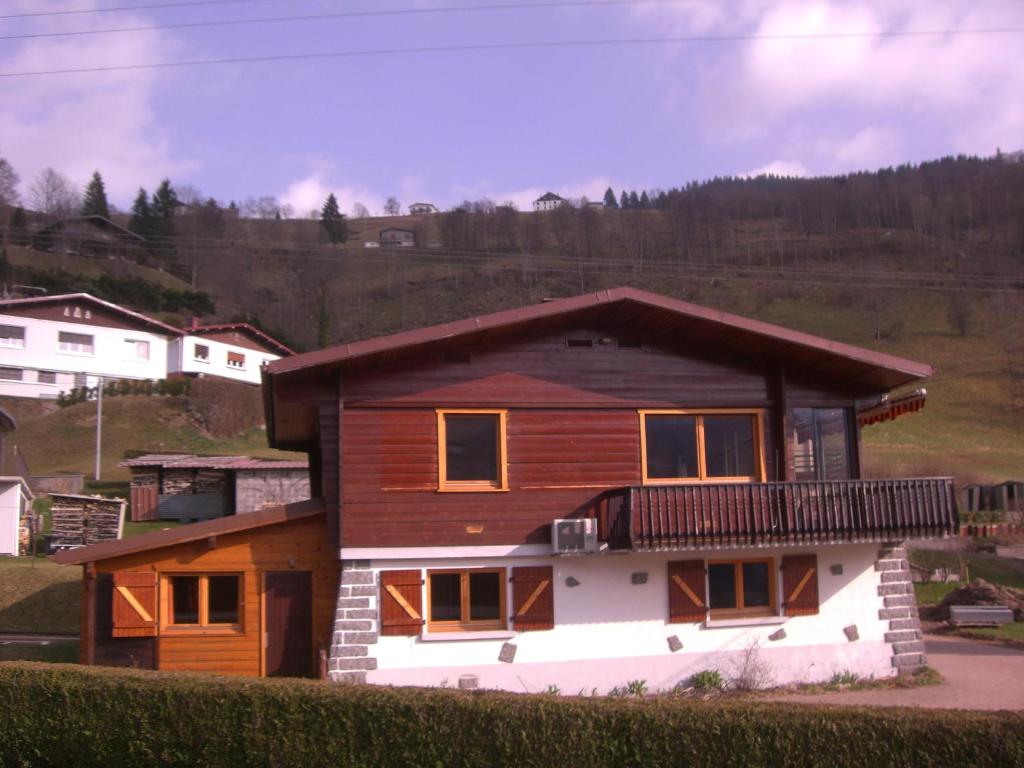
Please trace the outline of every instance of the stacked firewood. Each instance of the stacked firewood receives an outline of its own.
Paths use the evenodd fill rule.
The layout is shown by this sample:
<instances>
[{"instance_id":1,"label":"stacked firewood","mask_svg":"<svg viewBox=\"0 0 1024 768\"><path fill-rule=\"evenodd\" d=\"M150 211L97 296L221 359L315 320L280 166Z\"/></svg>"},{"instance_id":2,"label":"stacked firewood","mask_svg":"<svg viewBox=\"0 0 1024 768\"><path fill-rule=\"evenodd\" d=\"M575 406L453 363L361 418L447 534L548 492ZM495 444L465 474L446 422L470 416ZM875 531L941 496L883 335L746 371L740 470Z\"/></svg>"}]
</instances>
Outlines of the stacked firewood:
<instances>
[{"instance_id":1,"label":"stacked firewood","mask_svg":"<svg viewBox=\"0 0 1024 768\"><path fill-rule=\"evenodd\" d=\"M226 472L223 470L217 470L203 469L198 472L195 480L194 491L197 494L214 493L223 493L226 482Z\"/></svg>"},{"instance_id":2,"label":"stacked firewood","mask_svg":"<svg viewBox=\"0 0 1024 768\"><path fill-rule=\"evenodd\" d=\"M163 472L163 481L161 491L162 494L167 495L189 494L194 493L194 485L196 472L192 469L165 468Z\"/></svg>"},{"instance_id":3,"label":"stacked firewood","mask_svg":"<svg viewBox=\"0 0 1024 768\"><path fill-rule=\"evenodd\" d=\"M136 487L156 485L158 482L158 474L154 471L145 471L133 470L130 486Z\"/></svg>"},{"instance_id":4,"label":"stacked firewood","mask_svg":"<svg viewBox=\"0 0 1024 768\"><path fill-rule=\"evenodd\" d=\"M119 538L125 507L125 500L96 497L62 495L52 494L51 517L51 530L54 546L61 547L82 546Z\"/></svg>"}]
</instances>

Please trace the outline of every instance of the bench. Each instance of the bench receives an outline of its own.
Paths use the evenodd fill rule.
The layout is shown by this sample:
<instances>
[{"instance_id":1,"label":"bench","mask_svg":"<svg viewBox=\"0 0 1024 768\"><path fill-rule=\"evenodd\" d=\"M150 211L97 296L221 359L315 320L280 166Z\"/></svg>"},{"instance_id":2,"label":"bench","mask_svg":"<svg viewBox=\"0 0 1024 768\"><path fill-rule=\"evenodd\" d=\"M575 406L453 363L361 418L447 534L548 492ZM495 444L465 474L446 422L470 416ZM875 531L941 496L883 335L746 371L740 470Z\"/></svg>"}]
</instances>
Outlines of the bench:
<instances>
[{"instance_id":1,"label":"bench","mask_svg":"<svg viewBox=\"0 0 1024 768\"><path fill-rule=\"evenodd\" d=\"M992 627L1014 622L1013 610L1005 606L955 606L950 606L950 623L956 626Z\"/></svg>"}]
</instances>

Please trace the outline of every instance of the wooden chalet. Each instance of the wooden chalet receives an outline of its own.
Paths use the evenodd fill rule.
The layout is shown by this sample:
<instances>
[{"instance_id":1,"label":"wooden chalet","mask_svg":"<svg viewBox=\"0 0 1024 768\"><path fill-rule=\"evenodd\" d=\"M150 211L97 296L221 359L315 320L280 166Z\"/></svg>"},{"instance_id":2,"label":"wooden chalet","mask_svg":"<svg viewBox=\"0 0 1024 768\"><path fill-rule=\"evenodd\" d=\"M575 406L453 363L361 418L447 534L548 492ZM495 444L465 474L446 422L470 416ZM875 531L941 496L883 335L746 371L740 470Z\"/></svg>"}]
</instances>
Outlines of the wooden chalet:
<instances>
[{"instance_id":1,"label":"wooden chalet","mask_svg":"<svg viewBox=\"0 0 1024 768\"><path fill-rule=\"evenodd\" d=\"M778 681L828 678L835 670L882 676L925 663L902 539L949 535L959 527L951 478L863 479L860 470L860 424L890 419L913 409L888 393L932 375L927 365L629 288L619 288L297 355L271 363L263 372L269 444L309 454L311 493L324 506L315 518L323 560L310 565L298 547L274 545L275 558L294 558L291 568L337 579L332 633L315 628L332 678L391 684L459 684L520 690L609 688L643 678L651 688L669 688L709 665L725 670L756 645ZM148 571L157 637L193 635L193 650L206 641L199 627L164 622L177 603L175 579L180 571L241 575L255 589L236 635L269 621L264 608L256 609L264 565L219 557L229 537L205 533L186 542L127 542L80 550L64 562L92 563L93 572ZM258 528L232 529L238 547L258 534L270 546L284 523L270 519ZM255 653L244 672L259 674Z\"/></svg>"}]
</instances>

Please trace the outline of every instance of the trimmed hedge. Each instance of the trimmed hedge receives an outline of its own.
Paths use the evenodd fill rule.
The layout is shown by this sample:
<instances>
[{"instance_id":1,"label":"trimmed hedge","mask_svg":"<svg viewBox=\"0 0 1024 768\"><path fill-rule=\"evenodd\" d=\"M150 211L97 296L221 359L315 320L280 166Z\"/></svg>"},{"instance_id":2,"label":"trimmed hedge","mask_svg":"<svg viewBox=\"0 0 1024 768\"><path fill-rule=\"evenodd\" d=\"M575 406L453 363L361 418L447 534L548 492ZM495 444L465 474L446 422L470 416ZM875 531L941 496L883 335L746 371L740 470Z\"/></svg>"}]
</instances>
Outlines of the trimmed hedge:
<instances>
[{"instance_id":1,"label":"trimmed hedge","mask_svg":"<svg viewBox=\"0 0 1024 768\"><path fill-rule=\"evenodd\" d=\"M5 766L331 766L536 766L540 767L711 766L1007 766L1024 764L1024 716L1009 713L851 708L756 702L707 703L660 698L641 701L334 685L310 681L267 681L43 664L0 663L0 763Z\"/></svg>"}]
</instances>

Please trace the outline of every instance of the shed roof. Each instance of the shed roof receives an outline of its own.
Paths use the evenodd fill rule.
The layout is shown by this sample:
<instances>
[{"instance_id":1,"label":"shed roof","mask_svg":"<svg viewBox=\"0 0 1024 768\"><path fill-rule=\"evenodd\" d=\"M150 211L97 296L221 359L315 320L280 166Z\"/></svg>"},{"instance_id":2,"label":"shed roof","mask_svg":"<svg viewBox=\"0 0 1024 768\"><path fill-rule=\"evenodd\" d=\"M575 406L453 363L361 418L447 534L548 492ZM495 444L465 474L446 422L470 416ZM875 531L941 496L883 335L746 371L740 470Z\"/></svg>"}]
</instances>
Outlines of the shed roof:
<instances>
[{"instance_id":1,"label":"shed roof","mask_svg":"<svg viewBox=\"0 0 1024 768\"><path fill-rule=\"evenodd\" d=\"M133 311L83 292L75 293L0 300L0 312L9 307L24 307L44 305L68 301L77 301L89 303L121 315L133 321L146 327L155 329L168 335L179 336L183 335L183 331L138 312Z\"/></svg>"},{"instance_id":2,"label":"shed roof","mask_svg":"<svg viewBox=\"0 0 1024 768\"><path fill-rule=\"evenodd\" d=\"M218 469L271 470L308 469L308 460L281 460L253 458L246 456L201 456L190 454L146 454L119 462L119 466L131 468L136 467L153 467L187 469Z\"/></svg>"},{"instance_id":3,"label":"shed roof","mask_svg":"<svg viewBox=\"0 0 1024 768\"><path fill-rule=\"evenodd\" d=\"M310 517L323 513L324 507L320 499L312 499L185 525L114 541L101 542L91 546L58 552L52 558L59 564L72 565L93 562L233 533L249 530L259 527Z\"/></svg>"}]
</instances>

